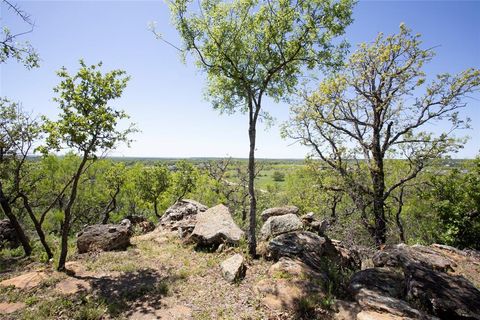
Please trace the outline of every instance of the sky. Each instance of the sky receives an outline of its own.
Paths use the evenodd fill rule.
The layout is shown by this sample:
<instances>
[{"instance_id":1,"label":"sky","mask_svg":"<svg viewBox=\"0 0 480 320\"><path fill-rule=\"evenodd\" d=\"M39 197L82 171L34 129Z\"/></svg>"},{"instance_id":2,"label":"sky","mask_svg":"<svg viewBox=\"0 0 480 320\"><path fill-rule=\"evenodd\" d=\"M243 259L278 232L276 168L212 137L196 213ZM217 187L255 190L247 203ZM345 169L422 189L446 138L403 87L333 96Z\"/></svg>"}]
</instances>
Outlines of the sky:
<instances>
[{"instance_id":1,"label":"sky","mask_svg":"<svg viewBox=\"0 0 480 320\"><path fill-rule=\"evenodd\" d=\"M123 69L132 77L121 99L114 101L112 105L127 112L140 131L132 137L134 141L130 147L120 146L111 156L142 157L248 157L248 119L244 114L221 115L204 99L205 77L195 66L191 59L182 64L178 51L155 38L147 26L156 21L157 30L172 43L180 45L181 41L171 22L166 1L15 1L35 22L35 30L21 39L28 40L41 56L41 68L30 70L13 61L0 65L0 95L22 103L24 109L53 118L58 114L53 89L60 81L54 72L64 66L73 74L78 68L78 59L83 58L88 65L103 61L105 70ZM435 47L436 56L425 70L428 74L457 73L469 67L480 68L480 1L360 1L353 10L354 22L348 27L344 37L354 48L359 43L372 41L380 31L390 35L397 32L402 21L415 32L421 34L425 47ZM257 158L304 158L310 150L290 140L280 138L279 126L290 117L288 104L266 101L265 109L277 119L270 129L260 123L257 133ZM476 94L466 101L470 104L462 113L472 119L472 128L457 134L470 136L470 140L454 158L472 158L480 153L480 95ZM29 28L1 4L1 25L7 25L16 33Z\"/></svg>"}]
</instances>

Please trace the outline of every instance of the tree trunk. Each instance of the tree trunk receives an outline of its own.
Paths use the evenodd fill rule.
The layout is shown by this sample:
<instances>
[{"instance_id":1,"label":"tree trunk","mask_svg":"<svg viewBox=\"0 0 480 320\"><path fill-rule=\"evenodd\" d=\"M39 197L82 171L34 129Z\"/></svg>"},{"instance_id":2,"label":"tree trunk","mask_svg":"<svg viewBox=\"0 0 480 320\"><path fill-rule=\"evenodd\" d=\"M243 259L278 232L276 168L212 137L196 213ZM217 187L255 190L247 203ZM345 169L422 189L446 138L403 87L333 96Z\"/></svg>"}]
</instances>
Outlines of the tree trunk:
<instances>
[{"instance_id":1,"label":"tree trunk","mask_svg":"<svg viewBox=\"0 0 480 320\"><path fill-rule=\"evenodd\" d=\"M68 251L68 236L70 231L71 211L77 196L78 184L85 165L87 161L87 155L89 154L85 153L77 171L74 178L72 186L71 194L66 207L64 211L64 220L62 224L61 235L61 248L57 271L66 271L65 267L66 259Z\"/></svg>"},{"instance_id":2,"label":"tree trunk","mask_svg":"<svg viewBox=\"0 0 480 320\"><path fill-rule=\"evenodd\" d=\"M405 243L405 234L403 225L401 220L401 216L403 205L403 199L404 191L404 187L401 187L400 192L400 194L397 200L398 202L398 206L396 214L396 222L399 232L399 236L402 243Z\"/></svg>"},{"instance_id":3,"label":"tree trunk","mask_svg":"<svg viewBox=\"0 0 480 320\"><path fill-rule=\"evenodd\" d=\"M155 200L154 203L154 212L157 218L160 219L161 217L158 212L158 204L157 202L159 201Z\"/></svg>"},{"instance_id":4,"label":"tree trunk","mask_svg":"<svg viewBox=\"0 0 480 320\"><path fill-rule=\"evenodd\" d=\"M381 109L376 107L374 123L372 147L373 169L371 166L370 171L373 187L373 209L375 230L374 231L374 239L375 243L378 248L385 244L386 240L386 232L385 207L384 195L385 191L385 182L383 158L380 143L381 136L380 131L381 123L379 110Z\"/></svg>"},{"instance_id":5,"label":"tree trunk","mask_svg":"<svg viewBox=\"0 0 480 320\"><path fill-rule=\"evenodd\" d=\"M250 144L248 166L249 181L248 182L248 190L250 201L249 230L248 228L248 248L249 254L253 257L257 256L256 255L256 201L254 185L255 173L255 150L256 134L255 121L250 116L249 127L249 138Z\"/></svg>"},{"instance_id":6,"label":"tree trunk","mask_svg":"<svg viewBox=\"0 0 480 320\"><path fill-rule=\"evenodd\" d=\"M46 240L42 227L40 223L36 217L31 206L30 205L28 198L25 194L21 193L20 195L23 200L24 206L29 216L33 223L40 241L42 244L49 260L53 258L53 254Z\"/></svg>"},{"instance_id":7,"label":"tree trunk","mask_svg":"<svg viewBox=\"0 0 480 320\"><path fill-rule=\"evenodd\" d=\"M25 256L30 256L32 251L32 247L30 245L29 241L16 217L13 213L10 204L8 200L3 192L3 187L0 181L0 204L5 214L10 221L21 244L24 250Z\"/></svg>"}]
</instances>

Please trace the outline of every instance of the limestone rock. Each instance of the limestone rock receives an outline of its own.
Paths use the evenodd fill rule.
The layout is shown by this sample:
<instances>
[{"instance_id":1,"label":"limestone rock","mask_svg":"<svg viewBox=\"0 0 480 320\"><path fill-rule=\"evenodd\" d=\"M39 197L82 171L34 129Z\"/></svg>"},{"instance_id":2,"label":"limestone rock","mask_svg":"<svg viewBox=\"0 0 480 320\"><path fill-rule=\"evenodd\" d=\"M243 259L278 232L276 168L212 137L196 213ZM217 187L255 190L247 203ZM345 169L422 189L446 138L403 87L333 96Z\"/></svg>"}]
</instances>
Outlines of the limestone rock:
<instances>
[{"instance_id":1,"label":"limestone rock","mask_svg":"<svg viewBox=\"0 0 480 320\"><path fill-rule=\"evenodd\" d=\"M239 281L245 277L246 269L247 269L244 261L244 257L240 254L236 254L223 261L220 265L223 277L228 281L231 282Z\"/></svg>"},{"instance_id":2,"label":"limestone rock","mask_svg":"<svg viewBox=\"0 0 480 320\"><path fill-rule=\"evenodd\" d=\"M26 306L27 305L23 302L1 302L0 305L0 314L10 314L22 309L24 309Z\"/></svg>"},{"instance_id":3,"label":"limestone rock","mask_svg":"<svg viewBox=\"0 0 480 320\"><path fill-rule=\"evenodd\" d=\"M215 245L219 245L224 242L230 244L235 245L239 243L240 239L244 237L244 233L236 224L233 220L228 208L221 204L211 208L204 212L199 212L197 215L197 221L190 238L199 245L204 246Z\"/></svg>"},{"instance_id":4,"label":"limestone rock","mask_svg":"<svg viewBox=\"0 0 480 320\"><path fill-rule=\"evenodd\" d=\"M10 279L4 280L0 282L0 286L4 286L5 287L9 286L13 286L19 289L30 289L39 286L41 282L48 278L47 272L39 271L33 271L18 276Z\"/></svg>"},{"instance_id":5,"label":"limestone rock","mask_svg":"<svg viewBox=\"0 0 480 320\"><path fill-rule=\"evenodd\" d=\"M432 314L436 315L443 319L480 319L480 291L462 276L455 276L445 273L429 269L418 264L412 264L407 266L406 275L407 298L418 303Z\"/></svg>"},{"instance_id":6,"label":"limestone rock","mask_svg":"<svg viewBox=\"0 0 480 320\"><path fill-rule=\"evenodd\" d=\"M262 227L260 231L260 240L266 240L281 234L288 232L300 230L303 228L303 224L296 214L286 214L279 216L273 216L269 217Z\"/></svg>"},{"instance_id":7,"label":"limestone rock","mask_svg":"<svg viewBox=\"0 0 480 320\"><path fill-rule=\"evenodd\" d=\"M77 235L77 248L79 253L83 253L93 251L103 251L122 250L127 248L130 244L130 238L131 234L128 227L124 225L104 224L99 225L93 225L87 227Z\"/></svg>"},{"instance_id":8,"label":"limestone rock","mask_svg":"<svg viewBox=\"0 0 480 320\"><path fill-rule=\"evenodd\" d=\"M79 292L86 292L91 290L91 286L89 282L85 280L80 279L72 278L69 277L61 281L55 285L55 290L60 293L64 295L68 295L75 294Z\"/></svg>"},{"instance_id":9,"label":"limestone rock","mask_svg":"<svg viewBox=\"0 0 480 320\"><path fill-rule=\"evenodd\" d=\"M262 221L267 221L269 217L275 216L279 216L289 214L299 215L299 208L295 206L283 206L281 207L276 207L267 209L262 212L260 216L261 216Z\"/></svg>"},{"instance_id":10,"label":"limestone rock","mask_svg":"<svg viewBox=\"0 0 480 320\"><path fill-rule=\"evenodd\" d=\"M445 271L453 270L456 266L455 262L443 255L428 247L418 245L410 247L404 244L400 244L392 246L388 246L383 250L376 252L372 258L373 262L376 267L388 266L395 267L404 267L409 264L414 263L420 264L426 267L434 270Z\"/></svg>"},{"instance_id":11,"label":"limestone rock","mask_svg":"<svg viewBox=\"0 0 480 320\"><path fill-rule=\"evenodd\" d=\"M161 222L172 221L176 221L181 220L187 216L199 214L197 213L201 212L205 212L208 208L204 205L196 201L187 199L183 199L178 201L173 205L167 209L161 219Z\"/></svg>"},{"instance_id":12,"label":"limestone rock","mask_svg":"<svg viewBox=\"0 0 480 320\"><path fill-rule=\"evenodd\" d=\"M434 319L434 318L424 314L418 310L411 307L408 303L403 300L388 296L380 292L367 289L360 289L354 298L363 310L375 311L382 314L415 319Z\"/></svg>"},{"instance_id":13,"label":"limestone rock","mask_svg":"<svg viewBox=\"0 0 480 320\"><path fill-rule=\"evenodd\" d=\"M298 259L310 267L315 270L321 270L322 265L321 264L322 256L326 255L331 257L338 254L338 252L329 240L307 231L296 231L294 232L284 233L274 238L269 242L266 250L267 252L267 258L271 258L277 260L283 257L288 257L294 259Z\"/></svg>"},{"instance_id":14,"label":"limestone rock","mask_svg":"<svg viewBox=\"0 0 480 320\"><path fill-rule=\"evenodd\" d=\"M269 308L275 310L290 310L298 308L302 300L308 297L315 296L320 299L325 296L322 282L326 280L326 276L317 272L302 262L298 260L283 257L278 262L271 266L268 273L269 278L259 281L255 287L256 292L262 296L262 303Z\"/></svg>"},{"instance_id":15,"label":"limestone rock","mask_svg":"<svg viewBox=\"0 0 480 320\"><path fill-rule=\"evenodd\" d=\"M378 292L384 295L396 298L402 298L404 294L404 288L405 284L403 272L392 268L373 268L360 271L354 274L351 279L349 285L349 290L354 296L362 289L366 289Z\"/></svg>"},{"instance_id":16,"label":"limestone rock","mask_svg":"<svg viewBox=\"0 0 480 320\"><path fill-rule=\"evenodd\" d=\"M177 202L173 205L167 209L165 213L160 220L160 226L165 229L172 231L177 231L179 236L182 238L188 237L192 232L195 227L197 217L197 213L204 212L208 209L205 205L193 200L184 199Z\"/></svg>"}]
</instances>

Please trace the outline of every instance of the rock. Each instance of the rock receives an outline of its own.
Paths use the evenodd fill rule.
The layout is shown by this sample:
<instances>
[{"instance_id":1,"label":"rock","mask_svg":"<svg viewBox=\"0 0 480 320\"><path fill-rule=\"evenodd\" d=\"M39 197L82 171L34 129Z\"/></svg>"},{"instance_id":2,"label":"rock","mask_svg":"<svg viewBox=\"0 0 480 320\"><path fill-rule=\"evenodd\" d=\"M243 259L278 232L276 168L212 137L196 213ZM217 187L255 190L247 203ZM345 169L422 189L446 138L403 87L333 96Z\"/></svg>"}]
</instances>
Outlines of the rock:
<instances>
[{"instance_id":1,"label":"rock","mask_svg":"<svg viewBox=\"0 0 480 320\"><path fill-rule=\"evenodd\" d=\"M235 282L240 280L244 278L247 269L244 261L244 257L240 254L236 254L223 261L220 265L223 277L230 282Z\"/></svg>"},{"instance_id":2,"label":"rock","mask_svg":"<svg viewBox=\"0 0 480 320\"><path fill-rule=\"evenodd\" d=\"M434 270L445 271L453 270L456 266L455 262L440 254L434 250L428 247L418 245L410 247L404 244L397 244L399 245L388 246L374 254L372 258L373 264L377 267L389 266L392 267L404 267L409 264L414 263L420 264L426 267Z\"/></svg>"},{"instance_id":3,"label":"rock","mask_svg":"<svg viewBox=\"0 0 480 320\"><path fill-rule=\"evenodd\" d=\"M202 246L219 245L224 242L229 244L236 245L239 243L240 239L244 237L244 233L235 223L227 207L221 204L211 208L204 212L199 212L197 215L197 221L195 227L192 232L191 237L195 243Z\"/></svg>"},{"instance_id":4,"label":"rock","mask_svg":"<svg viewBox=\"0 0 480 320\"><path fill-rule=\"evenodd\" d=\"M132 232L135 234L144 234L153 231L155 228L155 224L147 219L145 216L137 215L129 215L124 218L129 221L131 221L130 222L132 226Z\"/></svg>"},{"instance_id":5,"label":"rock","mask_svg":"<svg viewBox=\"0 0 480 320\"><path fill-rule=\"evenodd\" d=\"M269 217L275 216L279 216L283 215L290 214L298 215L299 211L299 208L295 206L284 206L282 207L276 207L267 209L262 212L260 216L261 216L262 221L267 221Z\"/></svg>"},{"instance_id":6,"label":"rock","mask_svg":"<svg viewBox=\"0 0 480 320\"><path fill-rule=\"evenodd\" d=\"M93 251L101 251L124 250L130 245L130 238L131 234L128 227L124 225L104 224L99 225L93 225L87 227L77 235L77 248L79 253L83 253Z\"/></svg>"},{"instance_id":7,"label":"rock","mask_svg":"<svg viewBox=\"0 0 480 320\"><path fill-rule=\"evenodd\" d=\"M323 220L316 219L313 212L310 212L300 218L302 219L303 226L305 230L310 231L316 233L321 236L324 236L329 224L328 220L325 219Z\"/></svg>"},{"instance_id":8,"label":"rock","mask_svg":"<svg viewBox=\"0 0 480 320\"><path fill-rule=\"evenodd\" d=\"M296 214L286 214L279 216L273 216L269 217L262 227L260 231L260 240L264 241L271 238L284 233L294 231L300 230L303 228L303 224Z\"/></svg>"},{"instance_id":9,"label":"rock","mask_svg":"<svg viewBox=\"0 0 480 320\"><path fill-rule=\"evenodd\" d=\"M443 319L480 319L480 291L473 286L468 280L461 276L455 276L442 272L429 269L419 264L409 264L406 269L406 276L407 298L419 304L431 313Z\"/></svg>"},{"instance_id":10,"label":"rock","mask_svg":"<svg viewBox=\"0 0 480 320\"><path fill-rule=\"evenodd\" d=\"M397 316L392 314L384 313L373 311L360 311L356 316L356 318L351 318L349 319L364 320L415 320L412 318L401 316Z\"/></svg>"},{"instance_id":11,"label":"rock","mask_svg":"<svg viewBox=\"0 0 480 320\"><path fill-rule=\"evenodd\" d=\"M288 310L297 309L303 299L313 296L320 298L325 296L323 291L322 282L327 277L312 269L301 261L287 258L281 258L278 262L271 266L268 273L269 278L260 281L256 284L255 289L262 297L262 303L271 309L278 310Z\"/></svg>"},{"instance_id":12,"label":"rock","mask_svg":"<svg viewBox=\"0 0 480 320\"><path fill-rule=\"evenodd\" d=\"M0 305L0 314L10 314L22 309L26 308L26 304L22 302L12 302L14 303L6 302L1 302Z\"/></svg>"},{"instance_id":13,"label":"rock","mask_svg":"<svg viewBox=\"0 0 480 320\"><path fill-rule=\"evenodd\" d=\"M351 279L349 285L349 290L354 296L362 289L366 289L380 293L380 294L396 298L403 298L404 294L405 282L403 272L392 268L373 268L360 271L354 274Z\"/></svg>"},{"instance_id":14,"label":"rock","mask_svg":"<svg viewBox=\"0 0 480 320\"><path fill-rule=\"evenodd\" d=\"M61 294L66 295L77 294L75 293L82 292L87 292L91 290L91 286L89 282L86 281L81 279L71 278L70 277L61 281L55 285L55 290Z\"/></svg>"},{"instance_id":15,"label":"rock","mask_svg":"<svg viewBox=\"0 0 480 320\"><path fill-rule=\"evenodd\" d=\"M5 287L9 286L13 286L18 289L29 289L34 288L40 285L44 280L48 278L48 275L43 271L32 271L34 272L29 272L10 279L5 280L0 282L0 286L4 286Z\"/></svg>"},{"instance_id":16,"label":"rock","mask_svg":"<svg viewBox=\"0 0 480 320\"><path fill-rule=\"evenodd\" d=\"M167 209L161 219L161 223L168 221L177 221L182 219L186 217L186 216L195 215L208 209L206 206L194 200L183 199L178 201L173 205Z\"/></svg>"},{"instance_id":17,"label":"rock","mask_svg":"<svg viewBox=\"0 0 480 320\"><path fill-rule=\"evenodd\" d=\"M322 266L321 261L324 255L331 257L338 256L338 252L328 239L307 231L297 231L293 232L285 233L274 238L269 242L266 250L267 252L267 258L271 258L277 260L283 257L288 257L292 259L298 259L310 267L315 270L321 270Z\"/></svg>"},{"instance_id":18,"label":"rock","mask_svg":"<svg viewBox=\"0 0 480 320\"><path fill-rule=\"evenodd\" d=\"M348 268L352 270L357 270L361 268L362 264L361 254L357 248L353 246L346 247L342 242L337 240L331 239L330 241L335 248L338 254L333 258L342 266Z\"/></svg>"},{"instance_id":19,"label":"rock","mask_svg":"<svg viewBox=\"0 0 480 320\"><path fill-rule=\"evenodd\" d=\"M394 316L405 317L415 319L432 319L434 318L424 314L418 310L413 308L406 302L400 299L399 299L385 295L380 292L367 289L360 289L355 296L355 299L362 309L368 311L374 311L381 314L385 314L385 316ZM388 317L384 319L389 319Z\"/></svg>"},{"instance_id":20,"label":"rock","mask_svg":"<svg viewBox=\"0 0 480 320\"><path fill-rule=\"evenodd\" d=\"M336 300L333 306L333 310L336 312L333 315L333 319L336 320L348 320L357 319L357 314L362 311L361 310L360 306L356 303L351 301L337 300Z\"/></svg>"},{"instance_id":21,"label":"rock","mask_svg":"<svg viewBox=\"0 0 480 320\"><path fill-rule=\"evenodd\" d=\"M20 244L19 240L17 237L15 230L8 219L2 219L4 220L0 220L0 248L2 248L6 246L6 245L11 248L15 248L19 246Z\"/></svg>"},{"instance_id":22,"label":"rock","mask_svg":"<svg viewBox=\"0 0 480 320\"><path fill-rule=\"evenodd\" d=\"M165 213L160 220L160 226L165 229L172 231L177 231L181 238L185 238L191 235L192 232L195 227L197 215L200 212L205 212L208 208L204 205L198 202L191 200L184 199L177 202L173 205L167 209Z\"/></svg>"}]
</instances>

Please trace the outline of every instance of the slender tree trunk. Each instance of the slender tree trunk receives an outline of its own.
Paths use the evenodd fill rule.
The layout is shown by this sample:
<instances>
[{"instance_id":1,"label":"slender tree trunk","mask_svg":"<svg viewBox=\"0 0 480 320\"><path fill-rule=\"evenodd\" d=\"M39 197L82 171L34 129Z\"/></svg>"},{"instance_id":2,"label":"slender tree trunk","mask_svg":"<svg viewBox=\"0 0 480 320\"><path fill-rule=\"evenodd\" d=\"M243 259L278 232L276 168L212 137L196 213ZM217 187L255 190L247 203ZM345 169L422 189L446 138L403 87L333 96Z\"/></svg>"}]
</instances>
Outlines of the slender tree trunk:
<instances>
[{"instance_id":1,"label":"slender tree trunk","mask_svg":"<svg viewBox=\"0 0 480 320\"><path fill-rule=\"evenodd\" d=\"M161 217L158 212L158 202L156 199L154 202L154 212L157 218L160 219Z\"/></svg>"},{"instance_id":2,"label":"slender tree trunk","mask_svg":"<svg viewBox=\"0 0 480 320\"><path fill-rule=\"evenodd\" d=\"M249 138L250 144L248 166L249 181L248 182L248 190L250 201L249 230L248 228L248 246L249 254L253 257L257 256L256 255L256 205L257 205L256 201L254 185L255 173L255 150L256 134L255 121L251 115L249 123Z\"/></svg>"},{"instance_id":3,"label":"slender tree trunk","mask_svg":"<svg viewBox=\"0 0 480 320\"><path fill-rule=\"evenodd\" d=\"M10 221L21 244L24 250L25 256L30 256L32 251L32 247L30 245L29 241L16 217L13 213L9 202L3 191L3 187L0 181L0 205L3 209L4 213Z\"/></svg>"},{"instance_id":4,"label":"slender tree trunk","mask_svg":"<svg viewBox=\"0 0 480 320\"><path fill-rule=\"evenodd\" d=\"M405 243L405 234L403 225L401 220L401 216L403 205L403 199L404 189L403 186L400 190L400 194L397 200L398 202L398 206L396 214L396 222L399 232L399 236L402 243Z\"/></svg>"},{"instance_id":5,"label":"slender tree trunk","mask_svg":"<svg viewBox=\"0 0 480 320\"><path fill-rule=\"evenodd\" d=\"M53 258L53 254L46 240L46 238L41 225L37 218L36 217L26 195L22 193L20 195L23 201L24 205L25 208L29 216L33 223L38 236L40 241L42 244L49 260Z\"/></svg>"},{"instance_id":6,"label":"slender tree trunk","mask_svg":"<svg viewBox=\"0 0 480 320\"><path fill-rule=\"evenodd\" d=\"M373 209L375 229L374 234L375 246L380 247L386 243L386 238L385 202L384 200L385 184L384 171L383 156L380 144L381 136L380 131L381 123L380 118L381 108L375 106L373 137L372 146L373 168L370 169L373 187Z\"/></svg>"},{"instance_id":7,"label":"slender tree trunk","mask_svg":"<svg viewBox=\"0 0 480 320\"><path fill-rule=\"evenodd\" d=\"M57 271L66 271L65 267L66 259L68 251L68 237L70 230L71 215L71 211L76 199L77 195L78 184L85 165L87 161L87 155L89 154L85 153L77 171L74 178L71 191L70 197L64 211L64 220L62 224L61 237L61 248Z\"/></svg>"}]
</instances>

